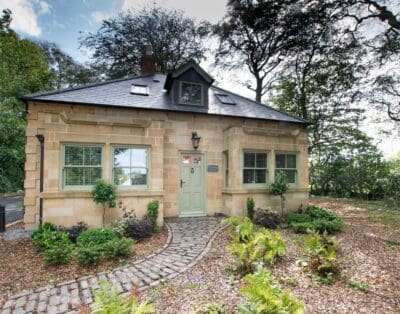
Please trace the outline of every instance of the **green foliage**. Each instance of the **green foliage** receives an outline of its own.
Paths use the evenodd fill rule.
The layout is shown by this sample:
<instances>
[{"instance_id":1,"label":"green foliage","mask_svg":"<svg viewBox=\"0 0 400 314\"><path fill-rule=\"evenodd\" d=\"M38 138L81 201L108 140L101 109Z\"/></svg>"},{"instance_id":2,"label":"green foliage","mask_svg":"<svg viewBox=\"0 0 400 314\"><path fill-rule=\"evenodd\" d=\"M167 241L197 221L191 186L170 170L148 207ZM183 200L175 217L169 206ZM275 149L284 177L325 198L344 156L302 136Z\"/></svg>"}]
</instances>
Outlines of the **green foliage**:
<instances>
[{"instance_id":1,"label":"green foliage","mask_svg":"<svg viewBox=\"0 0 400 314\"><path fill-rule=\"evenodd\" d=\"M226 247L231 251L235 258L234 267L234 271L241 274L246 274L252 272L258 264L262 263L270 265L274 264L277 258L284 255L286 251L286 247L279 232L272 233L266 229L255 230L254 226L251 222L248 217L242 219L233 217L226 220L233 227L232 238L232 242Z\"/></svg>"},{"instance_id":2,"label":"green foliage","mask_svg":"<svg viewBox=\"0 0 400 314\"><path fill-rule=\"evenodd\" d=\"M121 314L151 314L155 313L155 309L154 305L147 302L140 303L136 300L134 296L129 297L124 300L121 296L117 287L108 282L102 281L99 284L99 289L94 292L94 301L92 307L92 314L112 314L116 313Z\"/></svg>"},{"instance_id":3,"label":"green foliage","mask_svg":"<svg viewBox=\"0 0 400 314\"><path fill-rule=\"evenodd\" d=\"M92 195L93 201L97 204L102 204L103 208L103 225L104 227L105 219L105 212L106 206L107 204L110 208L115 207L117 194L115 185L106 183L103 179L98 179L95 183L91 192L91 197Z\"/></svg>"},{"instance_id":4,"label":"green foliage","mask_svg":"<svg viewBox=\"0 0 400 314\"><path fill-rule=\"evenodd\" d=\"M153 200L149 202L147 206L147 215L151 222L155 225L159 214L158 210L159 208L159 201L157 200Z\"/></svg>"},{"instance_id":5,"label":"green foliage","mask_svg":"<svg viewBox=\"0 0 400 314\"><path fill-rule=\"evenodd\" d=\"M168 10L158 7L154 7L126 13L105 20L97 32L90 34L80 42L83 46L94 51L93 57L96 64L103 69L108 78L119 78L128 75L140 74L140 62L143 52L143 44L151 45L154 53L154 58L160 72L166 73L171 71L180 65L192 59L199 61L203 58L205 51L201 44L197 25L193 20L184 16L181 11Z\"/></svg>"},{"instance_id":6,"label":"green foliage","mask_svg":"<svg viewBox=\"0 0 400 314\"><path fill-rule=\"evenodd\" d=\"M53 247L58 245L58 243L68 241L69 237L67 233L58 231L55 225L51 223L46 222L40 227L32 233L32 239L34 244L38 251L42 252L47 250Z\"/></svg>"},{"instance_id":7,"label":"green foliage","mask_svg":"<svg viewBox=\"0 0 400 314\"><path fill-rule=\"evenodd\" d=\"M127 257L132 251L132 246L134 242L132 239L126 238L121 238L119 239L115 239L110 241L106 243L102 246L103 253L105 258L114 259L121 257Z\"/></svg>"},{"instance_id":8,"label":"green foliage","mask_svg":"<svg viewBox=\"0 0 400 314\"><path fill-rule=\"evenodd\" d=\"M116 239L116 235L113 229L109 228L94 228L85 231L80 234L77 239L77 245L81 247L91 247L100 246L105 244L108 242Z\"/></svg>"},{"instance_id":9,"label":"green foliage","mask_svg":"<svg viewBox=\"0 0 400 314\"><path fill-rule=\"evenodd\" d=\"M73 248L73 245L68 238L63 238L63 240L58 242L54 245L50 247L43 252L43 255L45 263L49 265L53 265L68 264L71 260Z\"/></svg>"},{"instance_id":10,"label":"green foliage","mask_svg":"<svg viewBox=\"0 0 400 314\"><path fill-rule=\"evenodd\" d=\"M321 233L326 232L330 234L341 231L343 227L343 220L339 216L334 213L318 207L314 206L309 206L304 213L294 213L289 215L286 221L289 226L293 228L296 232L307 233L310 229Z\"/></svg>"},{"instance_id":11,"label":"green foliage","mask_svg":"<svg viewBox=\"0 0 400 314\"><path fill-rule=\"evenodd\" d=\"M223 306L217 303L213 302L206 302L202 304L194 311L189 313L194 314L226 314L229 312Z\"/></svg>"},{"instance_id":12,"label":"green foliage","mask_svg":"<svg viewBox=\"0 0 400 314\"><path fill-rule=\"evenodd\" d=\"M270 186L270 193L273 195L280 196L281 200L281 211L282 217L284 214L284 201L285 199L284 194L288 191L289 187L289 186L287 182L285 174L281 171L278 171L275 176L275 180Z\"/></svg>"},{"instance_id":13,"label":"green foliage","mask_svg":"<svg viewBox=\"0 0 400 314\"><path fill-rule=\"evenodd\" d=\"M102 256L101 247L97 246L92 246L88 247L78 247L77 251L76 252L76 257L80 265L85 266L98 263L100 260Z\"/></svg>"},{"instance_id":14,"label":"green foliage","mask_svg":"<svg viewBox=\"0 0 400 314\"><path fill-rule=\"evenodd\" d=\"M255 202L253 198L254 197L248 197L246 202L247 216L248 218L249 216L250 220L253 220L254 216Z\"/></svg>"},{"instance_id":15,"label":"green foliage","mask_svg":"<svg viewBox=\"0 0 400 314\"><path fill-rule=\"evenodd\" d=\"M336 252L337 251L336 244L333 238L328 237L326 233L323 234L313 233L304 238L304 242L307 252L309 256L309 260L307 264L307 268L313 273L319 276L323 283L330 283L339 273L339 269L337 261Z\"/></svg>"},{"instance_id":16,"label":"green foliage","mask_svg":"<svg viewBox=\"0 0 400 314\"><path fill-rule=\"evenodd\" d=\"M304 308L303 304L288 293L281 290L279 286L274 283L273 276L265 271L264 269L260 268L253 274L247 275L245 278L246 285L241 290L244 295L249 299L249 306L240 306L239 313L244 314L282 313L293 314L297 314L304 313Z\"/></svg>"},{"instance_id":17,"label":"green foliage","mask_svg":"<svg viewBox=\"0 0 400 314\"><path fill-rule=\"evenodd\" d=\"M359 290L365 292L369 292L372 290L370 286L366 283L355 279L348 279L347 282L348 285L353 288L357 290Z\"/></svg>"},{"instance_id":18,"label":"green foliage","mask_svg":"<svg viewBox=\"0 0 400 314\"><path fill-rule=\"evenodd\" d=\"M25 104L18 98L26 94L37 92L44 89L49 89L51 85L52 77L48 70L42 51L38 45L28 39L21 39L14 31L9 28L12 17L10 10L3 10L3 15L0 21L0 193L16 191L23 188L25 152Z\"/></svg>"}]
</instances>

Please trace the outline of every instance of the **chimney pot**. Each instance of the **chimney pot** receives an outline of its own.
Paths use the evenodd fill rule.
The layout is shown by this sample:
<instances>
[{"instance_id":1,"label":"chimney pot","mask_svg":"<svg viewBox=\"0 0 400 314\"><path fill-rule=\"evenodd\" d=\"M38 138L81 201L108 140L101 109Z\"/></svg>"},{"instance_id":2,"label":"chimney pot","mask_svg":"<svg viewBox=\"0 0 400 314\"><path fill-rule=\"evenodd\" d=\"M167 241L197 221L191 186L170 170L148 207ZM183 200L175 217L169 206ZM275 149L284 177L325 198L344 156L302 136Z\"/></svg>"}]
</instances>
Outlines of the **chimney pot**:
<instances>
[{"instance_id":1,"label":"chimney pot","mask_svg":"<svg viewBox=\"0 0 400 314\"><path fill-rule=\"evenodd\" d=\"M150 45L145 45L144 48L143 54L141 60L141 74L154 74L156 71L156 65L155 58L153 52L152 46Z\"/></svg>"}]
</instances>

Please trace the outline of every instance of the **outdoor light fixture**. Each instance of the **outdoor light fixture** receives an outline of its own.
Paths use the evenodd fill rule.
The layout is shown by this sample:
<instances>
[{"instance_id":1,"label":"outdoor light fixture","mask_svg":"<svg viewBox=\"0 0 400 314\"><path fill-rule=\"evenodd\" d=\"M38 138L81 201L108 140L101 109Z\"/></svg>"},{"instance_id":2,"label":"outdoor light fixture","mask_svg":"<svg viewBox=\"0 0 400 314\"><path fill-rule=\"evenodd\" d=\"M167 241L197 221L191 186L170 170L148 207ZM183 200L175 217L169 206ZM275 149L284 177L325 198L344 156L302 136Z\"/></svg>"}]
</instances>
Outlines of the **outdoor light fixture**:
<instances>
[{"instance_id":1,"label":"outdoor light fixture","mask_svg":"<svg viewBox=\"0 0 400 314\"><path fill-rule=\"evenodd\" d=\"M199 136L198 136L197 132L193 132L192 134L191 141L192 139L192 144L194 149L197 150L197 148L198 148L201 137Z\"/></svg>"}]
</instances>

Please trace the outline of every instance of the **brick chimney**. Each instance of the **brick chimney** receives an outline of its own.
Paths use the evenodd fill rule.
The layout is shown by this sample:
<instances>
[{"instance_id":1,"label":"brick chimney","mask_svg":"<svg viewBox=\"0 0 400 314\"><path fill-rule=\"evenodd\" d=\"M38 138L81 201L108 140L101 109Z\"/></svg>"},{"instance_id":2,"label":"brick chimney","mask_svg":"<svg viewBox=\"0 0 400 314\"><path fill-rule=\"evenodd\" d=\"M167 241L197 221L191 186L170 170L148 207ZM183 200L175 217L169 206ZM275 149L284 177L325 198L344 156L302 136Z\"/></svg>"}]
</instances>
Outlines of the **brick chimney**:
<instances>
[{"instance_id":1,"label":"brick chimney","mask_svg":"<svg viewBox=\"0 0 400 314\"><path fill-rule=\"evenodd\" d=\"M141 74L152 74L156 72L156 64L155 59L151 45L145 45L144 47L144 51L141 60Z\"/></svg>"}]
</instances>

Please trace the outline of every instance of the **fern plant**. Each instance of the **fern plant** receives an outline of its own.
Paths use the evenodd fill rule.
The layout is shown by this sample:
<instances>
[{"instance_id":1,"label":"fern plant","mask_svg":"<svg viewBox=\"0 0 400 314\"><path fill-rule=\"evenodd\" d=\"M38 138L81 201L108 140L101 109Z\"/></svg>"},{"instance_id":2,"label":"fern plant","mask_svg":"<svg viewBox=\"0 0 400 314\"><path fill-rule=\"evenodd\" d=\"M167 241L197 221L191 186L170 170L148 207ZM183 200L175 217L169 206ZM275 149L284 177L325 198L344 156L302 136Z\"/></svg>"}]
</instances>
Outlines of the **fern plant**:
<instances>
[{"instance_id":1,"label":"fern plant","mask_svg":"<svg viewBox=\"0 0 400 314\"><path fill-rule=\"evenodd\" d=\"M241 218L239 217L228 217L230 218L226 218L221 222L230 226L232 231L231 236L235 243L236 242L246 242L254 232L254 225L248 217Z\"/></svg>"},{"instance_id":2,"label":"fern plant","mask_svg":"<svg viewBox=\"0 0 400 314\"><path fill-rule=\"evenodd\" d=\"M246 276L245 279L246 285L241 290L244 296L249 300L249 304L240 306L239 311L240 314L270 313L277 313L297 314L304 313L304 307L301 301L298 300L293 297L287 292L281 290L279 286L274 283L274 279L272 275L260 267L255 273Z\"/></svg>"},{"instance_id":3,"label":"fern plant","mask_svg":"<svg viewBox=\"0 0 400 314\"><path fill-rule=\"evenodd\" d=\"M121 314L151 314L155 313L155 308L153 304L146 302L139 303L136 298L132 296L128 299L124 300L119 293L119 291L116 286L104 281L99 281L99 289L94 292L94 301L92 307L92 314L112 314L116 313Z\"/></svg>"}]
</instances>

